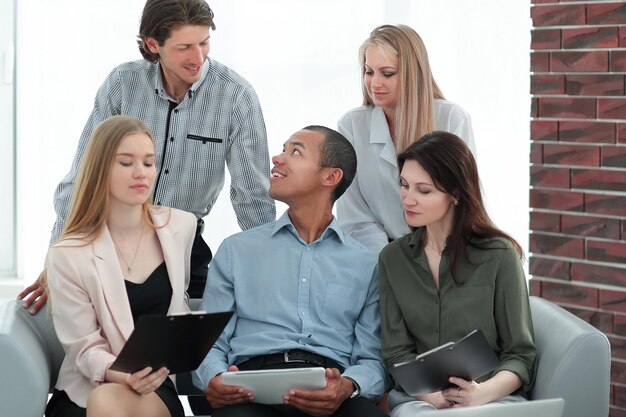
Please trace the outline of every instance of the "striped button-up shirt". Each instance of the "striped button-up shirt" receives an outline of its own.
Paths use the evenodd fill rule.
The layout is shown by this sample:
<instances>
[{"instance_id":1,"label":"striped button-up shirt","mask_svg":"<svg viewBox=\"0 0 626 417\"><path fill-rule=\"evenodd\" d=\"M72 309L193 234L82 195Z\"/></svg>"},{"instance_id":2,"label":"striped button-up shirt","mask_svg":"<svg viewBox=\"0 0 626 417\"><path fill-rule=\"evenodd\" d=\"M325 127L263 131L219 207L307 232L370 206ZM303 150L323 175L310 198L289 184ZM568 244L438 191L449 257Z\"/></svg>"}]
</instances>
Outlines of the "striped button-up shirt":
<instances>
[{"instance_id":1,"label":"striped button-up shirt","mask_svg":"<svg viewBox=\"0 0 626 417\"><path fill-rule=\"evenodd\" d=\"M78 170L92 132L106 118L119 114L134 116L144 121L152 131L156 145L156 162L158 173L154 191L154 204L169 206L191 212L200 219L209 213L224 185L225 163L231 175L230 198L241 228L246 229L275 220L275 204L268 195L269 181L269 157L265 126L261 109L255 91L242 77L217 61L207 58L201 77L190 89L180 103L174 103L164 90L159 64L142 60L125 63L113 69L98 91L92 112L82 134L70 171L57 188L54 201L57 218L52 234L52 242L59 238L69 211L70 203Z\"/></svg>"}]
</instances>

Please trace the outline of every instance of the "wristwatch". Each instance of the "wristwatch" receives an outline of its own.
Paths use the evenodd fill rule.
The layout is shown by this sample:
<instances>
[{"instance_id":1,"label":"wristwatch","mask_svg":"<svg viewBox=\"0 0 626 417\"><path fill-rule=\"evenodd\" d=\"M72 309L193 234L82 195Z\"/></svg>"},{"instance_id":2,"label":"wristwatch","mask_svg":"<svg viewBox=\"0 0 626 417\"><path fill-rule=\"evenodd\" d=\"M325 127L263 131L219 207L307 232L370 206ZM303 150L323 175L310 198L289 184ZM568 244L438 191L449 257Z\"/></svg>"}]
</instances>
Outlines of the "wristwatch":
<instances>
[{"instance_id":1,"label":"wristwatch","mask_svg":"<svg viewBox=\"0 0 626 417\"><path fill-rule=\"evenodd\" d=\"M359 396L360 394L360 387L356 381L349 377L343 377L349 380L353 385L354 390L353 391L349 398L351 399Z\"/></svg>"}]
</instances>

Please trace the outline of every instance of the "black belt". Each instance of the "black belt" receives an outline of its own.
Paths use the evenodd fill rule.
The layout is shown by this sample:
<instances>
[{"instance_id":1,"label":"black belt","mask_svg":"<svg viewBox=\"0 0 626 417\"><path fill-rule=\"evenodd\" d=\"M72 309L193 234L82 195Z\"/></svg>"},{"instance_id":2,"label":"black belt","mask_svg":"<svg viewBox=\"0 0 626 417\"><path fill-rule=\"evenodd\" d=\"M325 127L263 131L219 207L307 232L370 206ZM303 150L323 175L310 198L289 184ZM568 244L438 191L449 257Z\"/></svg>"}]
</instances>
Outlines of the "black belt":
<instances>
[{"instance_id":1,"label":"black belt","mask_svg":"<svg viewBox=\"0 0 626 417\"><path fill-rule=\"evenodd\" d=\"M344 368L334 360L314 353L302 350L290 350L282 352L254 357L238 365L239 369L244 370L256 370L266 368L270 368L271 366L289 363L304 363L313 366L317 366L327 368L337 368L340 372L344 372Z\"/></svg>"}]
</instances>

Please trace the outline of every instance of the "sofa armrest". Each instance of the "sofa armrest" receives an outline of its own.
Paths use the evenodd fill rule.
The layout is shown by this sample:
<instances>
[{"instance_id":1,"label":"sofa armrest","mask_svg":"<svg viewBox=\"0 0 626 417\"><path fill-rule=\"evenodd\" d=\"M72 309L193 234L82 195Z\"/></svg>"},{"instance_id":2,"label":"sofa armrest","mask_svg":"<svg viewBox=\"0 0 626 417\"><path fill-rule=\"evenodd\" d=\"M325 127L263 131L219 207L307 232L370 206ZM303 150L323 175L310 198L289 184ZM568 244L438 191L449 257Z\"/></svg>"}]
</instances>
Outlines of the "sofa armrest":
<instances>
[{"instance_id":1,"label":"sofa armrest","mask_svg":"<svg viewBox=\"0 0 626 417\"><path fill-rule=\"evenodd\" d=\"M0 415L12 416L41 417L45 408L48 393L55 384L59 369L64 356L64 352L55 334L51 318L44 307L37 315L32 316L21 305L21 301L12 300L0 305L0 366L3 376L0 380Z\"/></svg>"},{"instance_id":2,"label":"sofa armrest","mask_svg":"<svg viewBox=\"0 0 626 417\"><path fill-rule=\"evenodd\" d=\"M561 398L565 400L564 416L573 417L607 416L609 408L610 370L610 347L607 337L594 327L562 308L544 299L532 296L530 300L538 357L538 363L535 384L530 394L532 399Z\"/></svg>"}]
</instances>

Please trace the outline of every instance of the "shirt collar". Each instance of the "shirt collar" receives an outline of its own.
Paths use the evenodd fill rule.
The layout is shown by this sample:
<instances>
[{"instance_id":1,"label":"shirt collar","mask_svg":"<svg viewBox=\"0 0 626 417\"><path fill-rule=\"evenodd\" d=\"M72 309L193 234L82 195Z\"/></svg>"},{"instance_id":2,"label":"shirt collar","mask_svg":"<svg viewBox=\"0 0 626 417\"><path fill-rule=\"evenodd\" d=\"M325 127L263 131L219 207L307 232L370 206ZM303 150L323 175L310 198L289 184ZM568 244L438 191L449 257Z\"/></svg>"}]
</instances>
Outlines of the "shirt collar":
<instances>
[{"instance_id":1,"label":"shirt collar","mask_svg":"<svg viewBox=\"0 0 626 417\"><path fill-rule=\"evenodd\" d=\"M209 71L211 65L211 61L209 57L207 57L202 69L201 77L192 85L186 94L190 93L193 95L200 86L206 77ZM164 87L162 72L160 68L160 63L158 60L156 64L155 79L155 89L156 93L167 97L168 95Z\"/></svg>"},{"instance_id":2,"label":"shirt collar","mask_svg":"<svg viewBox=\"0 0 626 417\"><path fill-rule=\"evenodd\" d=\"M388 125L384 111L381 107L375 106L372 110L371 122L371 126L370 143L376 143L385 144L392 143L392 139L390 134Z\"/></svg>"},{"instance_id":3,"label":"shirt collar","mask_svg":"<svg viewBox=\"0 0 626 417\"><path fill-rule=\"evenodd\" d=\"M412 234L409 241L409 245L414 253L418 253L422 249L423 243L422 236L424 231L424 227L420 227L416 229L415 229Z\"/></svg>"},{"instance_id":4,"label":"shirt collar","mask_svg":"<svg viewBox=\"0 0 626 417\"><path fill-rule=\"evenodd\" d=\"M419 227L413 231L409 241L409 246L411 253L414 257L419 265L425 270L430 271L430 267L428 265L428 260L424 251L423 239L423 235L425 232L425 227ZM446 250L443 254L439 265L440 269L439 270L440 277L446 275L450 269L450 259ZM441 287L441 280L440 285Z\"/></svg>"},{"instance_id":5,"label":"shirt collar","mask_svg":"<svg viewBox=\"0 0 626 417\"><path fill-rule=\"evenodd\" d=\"M306 244L300 237L297 232L288 214L288 210L286 210L280 218L276 220L274 227L272 231L272 237L280 231L280 230L285 229L292 233L296 237L301 241ZM335 217L333 215L333 219L321 235L317 241L321 241L333 235L337 236L343 245L347 242L343 231L340 227Z\"/></svg>"}]
</instances>

